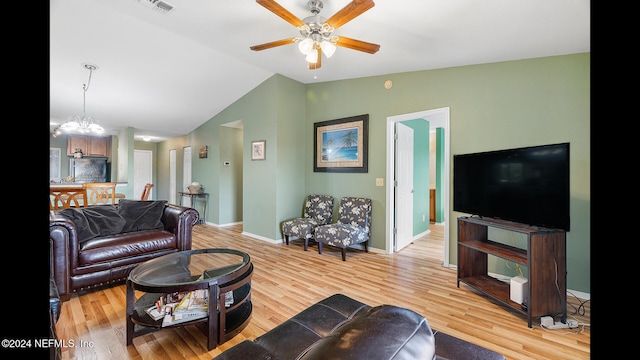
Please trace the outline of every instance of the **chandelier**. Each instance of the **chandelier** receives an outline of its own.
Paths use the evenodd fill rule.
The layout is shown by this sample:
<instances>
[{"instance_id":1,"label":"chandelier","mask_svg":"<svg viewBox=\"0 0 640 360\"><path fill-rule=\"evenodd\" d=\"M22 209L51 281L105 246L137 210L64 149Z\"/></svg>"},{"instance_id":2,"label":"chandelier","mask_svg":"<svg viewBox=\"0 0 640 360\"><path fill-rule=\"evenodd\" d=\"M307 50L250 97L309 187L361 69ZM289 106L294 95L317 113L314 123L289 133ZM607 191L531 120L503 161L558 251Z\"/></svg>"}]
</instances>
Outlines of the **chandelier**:
<instances>
[{"instance_id":1,"label":"chandelier","mask_svg":"<svg viewBox=\"0 0 640 360\"><path fill-rule=\"evenodd\" d=\"M70 116L67 121L60 126L61 130L85 133L90 133L101 134L105 132L105 129L99 125L97 121L91 117L86 116L86 93L90 84L93 71L98 69L97 65L85 63L83 67L89 71L89 75L87 83L83 85L83 109L82 114Z\"/></svg>"}]
</instances>

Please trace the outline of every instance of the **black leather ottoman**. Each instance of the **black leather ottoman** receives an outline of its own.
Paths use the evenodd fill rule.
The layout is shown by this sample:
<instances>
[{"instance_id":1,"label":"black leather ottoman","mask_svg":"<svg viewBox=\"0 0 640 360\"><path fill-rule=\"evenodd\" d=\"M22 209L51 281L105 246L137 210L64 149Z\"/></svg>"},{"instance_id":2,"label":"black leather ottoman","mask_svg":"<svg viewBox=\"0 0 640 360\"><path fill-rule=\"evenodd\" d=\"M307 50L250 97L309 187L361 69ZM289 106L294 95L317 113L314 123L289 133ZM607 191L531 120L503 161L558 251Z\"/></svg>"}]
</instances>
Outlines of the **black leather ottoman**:
<instances>
[{"instance_id":1,"label":"black leather ottoman","mask_svg":"<svg viewBox=\"0 0 640 360\"><path fill-rule=\"evenodd\" d=\"M480 359L505 360L504 356L476 345L440 332L433 332L426 319L421 315L409 309L390 305L384 305L373 307L341 294L335 294L309 307L273 329L252 341L245 340L214 358L216 360L244 360L253 359L278 360L358 359L367 360L390 359L398 360L407 359Z\"/></svg>"}]
</instances>

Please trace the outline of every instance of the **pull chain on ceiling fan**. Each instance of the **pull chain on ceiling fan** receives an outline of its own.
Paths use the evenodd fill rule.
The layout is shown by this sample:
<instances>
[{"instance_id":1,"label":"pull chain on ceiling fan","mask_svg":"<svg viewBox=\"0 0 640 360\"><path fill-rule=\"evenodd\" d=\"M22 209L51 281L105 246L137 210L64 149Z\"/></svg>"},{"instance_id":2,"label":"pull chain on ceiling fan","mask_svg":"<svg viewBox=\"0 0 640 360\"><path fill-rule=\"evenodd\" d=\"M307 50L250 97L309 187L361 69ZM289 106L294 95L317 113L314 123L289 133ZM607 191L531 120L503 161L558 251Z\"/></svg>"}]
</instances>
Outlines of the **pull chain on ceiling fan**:
<instances>
[{"instance_id":1,"label":"pull chain on ceiling fan","mask_svg":"<svg viewBox=\"0 0 640 360\"><path fill-rule=\"evenodd\" d=\"M379 50L379 45L341 36L332 35L334 31L371 8L376 4L371 0L353 0L343 8L328 19L323 18L319 14L324 5L322 0L311 0L307 3L313 15L302 20L297 17L273 0L256 0L256 2L294 26L299 30L301 37L296 37L278 40L272 42L251 46L250 50L259 51L289 44L297 43L300 51L304 54L310 70L314 70L321 67L322 52L328 58L332 56L337 46L373 54Z\"/></svg>"}]
</instances>

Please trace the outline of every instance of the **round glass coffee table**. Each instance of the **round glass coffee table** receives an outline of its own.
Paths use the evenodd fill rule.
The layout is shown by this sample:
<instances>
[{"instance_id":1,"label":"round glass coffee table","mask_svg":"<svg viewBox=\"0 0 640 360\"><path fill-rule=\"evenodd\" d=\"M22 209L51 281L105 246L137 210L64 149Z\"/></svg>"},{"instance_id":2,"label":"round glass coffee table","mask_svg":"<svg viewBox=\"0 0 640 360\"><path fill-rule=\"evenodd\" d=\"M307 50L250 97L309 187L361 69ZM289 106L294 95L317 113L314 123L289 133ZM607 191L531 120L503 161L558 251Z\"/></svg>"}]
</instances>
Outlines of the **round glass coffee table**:
<instances>
[{"instance_id":1,"label":"round glass coffee table","mask_svg":"<svg viewBox=\"0 0 640 360\"><path fill-rule=\"evenodd\" d=\"M165 328L201 323L206 325L208 342L207 349L211 350L236 335L248 325L252 313L251 290L251 280L253 268L249 255L238 250L222 248L209 248L177 252L149 260L139 265L130 272L126 284L126 303L127 345L131 345L135 337ZM166 317L163 313L167 304L176 304L189 293L202 299L197 309L177 315L178 311L169 311ZM163 302L158 312L153 311L157 306L159 300Z\"/></svg>"}]
</instances>

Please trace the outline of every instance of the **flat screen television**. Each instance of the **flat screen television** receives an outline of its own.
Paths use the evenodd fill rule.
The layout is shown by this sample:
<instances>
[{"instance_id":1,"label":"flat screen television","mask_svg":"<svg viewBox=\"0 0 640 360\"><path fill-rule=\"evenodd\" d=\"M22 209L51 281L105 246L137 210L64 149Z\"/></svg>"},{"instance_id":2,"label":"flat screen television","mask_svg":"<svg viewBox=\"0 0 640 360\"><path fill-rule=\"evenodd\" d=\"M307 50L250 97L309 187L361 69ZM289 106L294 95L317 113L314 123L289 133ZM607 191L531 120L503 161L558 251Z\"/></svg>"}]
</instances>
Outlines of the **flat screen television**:
<instances>
[{"instance_id":1,"label":"flat screen television","mask_svg":"<svg viewBox=\"0 0 640 360\"><path fill-rule=\"evenodd\" d=\"M507 220L533 226L570 231L570 221L569 206L570 202L569 169L570 158L569 153L569 143L559 143L546 145L455 155L453 161L454 180L453 185L453 210L477 216Z\"/></svg>"}]
</instances>

